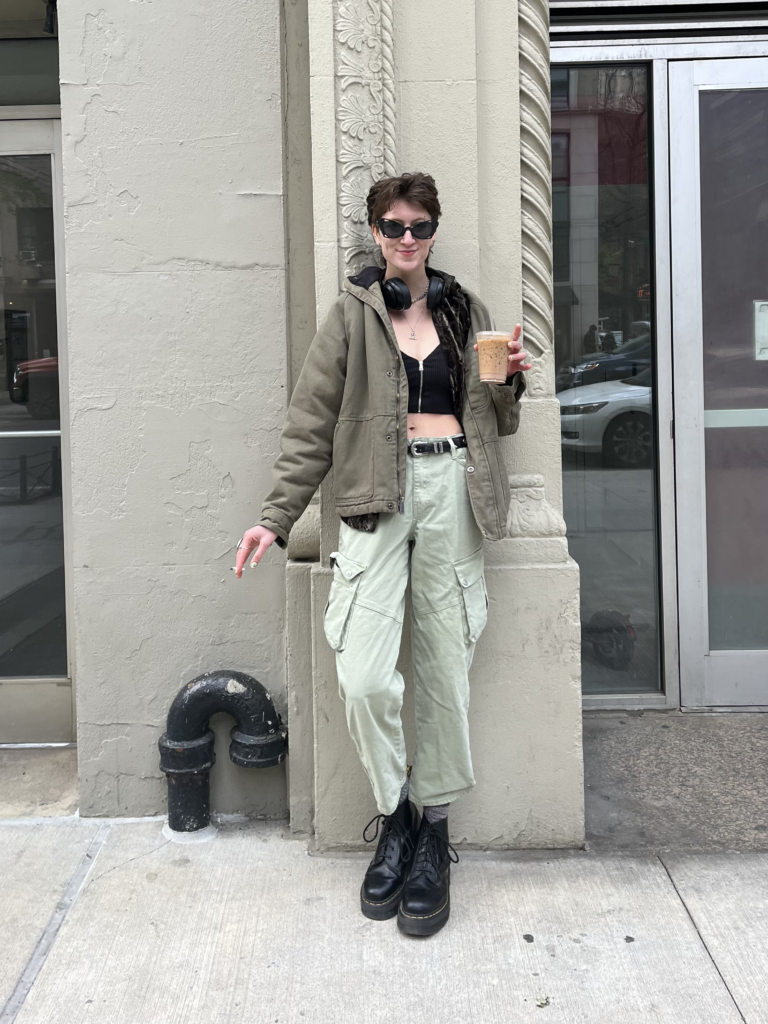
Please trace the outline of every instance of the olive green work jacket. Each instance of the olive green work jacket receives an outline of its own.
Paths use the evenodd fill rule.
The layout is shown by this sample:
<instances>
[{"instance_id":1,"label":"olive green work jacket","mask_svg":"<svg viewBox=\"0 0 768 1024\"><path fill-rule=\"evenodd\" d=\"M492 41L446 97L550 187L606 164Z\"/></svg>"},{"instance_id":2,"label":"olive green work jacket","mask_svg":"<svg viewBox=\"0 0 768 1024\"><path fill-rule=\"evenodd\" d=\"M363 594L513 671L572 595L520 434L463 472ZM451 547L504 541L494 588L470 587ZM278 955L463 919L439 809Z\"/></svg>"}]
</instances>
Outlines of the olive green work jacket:
<instances>
[{"instance_id":1,"label":"olive green work jacket","mask_svg":"<svg viewBox=\"0 0 768 1024\"><path fill-rule=\"evenodd\" d=\"M404 364L378 280L367 289L346 279L343 290L313 339L290 401L280 440L280 452L273 469L273 488L264 501L259 523L276 533L278 546L285 547L290 533L332 465L335 506L340 516L403 512L406 475L408 386ZM510 496L507 472L498 439L517 430L520 412L519 400L526 386L522 372L507 385L480 382L474 333L492 329L490 313L481 301L467 289L462 288L470 303L471 328L464 352L464 393L462 426L468 444L467 483L476 521L487 540L504 538Z\"/></svg>"}]
</instances>

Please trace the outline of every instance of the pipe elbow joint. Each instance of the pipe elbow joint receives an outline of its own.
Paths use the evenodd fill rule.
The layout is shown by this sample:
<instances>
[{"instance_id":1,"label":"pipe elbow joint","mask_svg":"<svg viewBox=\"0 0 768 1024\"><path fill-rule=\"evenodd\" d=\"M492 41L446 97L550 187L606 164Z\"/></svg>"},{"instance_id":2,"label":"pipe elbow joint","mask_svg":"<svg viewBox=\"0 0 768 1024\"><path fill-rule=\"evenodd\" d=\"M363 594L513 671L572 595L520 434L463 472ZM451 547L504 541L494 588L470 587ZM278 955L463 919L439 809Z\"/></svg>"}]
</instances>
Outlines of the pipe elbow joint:
<instances>
[{"instance_id":1,"label":"pipe elbow joint","mask_svg":"<svg viewBox=\"0 0 768 1024\"><path fill-rule=\"evenodd\" d=\"M214 746L215 736L212 730L206 729L202 736L192 739L183 740L173 739L166 733L161 736L158 744L160 752L160 770L169 775L183 775L209 771L215 762L215 755Z\"/></svg>"},{"instance_id":2,"label":"pipe elbow joint","mask_svg":"<svg viewBox=\"0 0 768 1024\"><path fill-rule=\"evenodd\" d=\"M160 768L168 777L169 825L175 831L192 832L205 827L210 819L208 774L215 761L214 736L208 721L216 712L225 712L235 718L236 724L231 731L230 759L241 767L264 768L276 766L284 760L287 750L287 731L270 695L262 684L244 673L222 670L198 676L180 690L169 709L166 731L159 740Z\"/></svg>"},{"instance_id":3,"label":"pipe elbow joint","mask_svg":"<svg viewBox=\"0 0 768 1024\"><path fill-rule=\"evenodd\" d=\"M225 712L235 718L237 724L231 731L230 757L234 763L246 767L271 767L283 762L287 748L287 731L266 688L254 678L240 672L221 670L198 676L180 690L169 709L166 731L159 743L161 754L161 770L176 773L183 771L199 771L213 764L213 735L209 728L209 720L216 712Z\"/></svg>"},{"instance_id":4,"label":"pipe elbow joint","mask_svg":"<svg viewBox=\"0 0 768 1024\"><path fill-rule=\"evenodd\" d=\"M278 728L272 733L254 736L241 731L237 726L232 729L230 735L230 758L235 764L245 767L267 768L278 765L284 760L287 749L287 730L283 727L278 714Z\"/></svg>"}]
</instances>

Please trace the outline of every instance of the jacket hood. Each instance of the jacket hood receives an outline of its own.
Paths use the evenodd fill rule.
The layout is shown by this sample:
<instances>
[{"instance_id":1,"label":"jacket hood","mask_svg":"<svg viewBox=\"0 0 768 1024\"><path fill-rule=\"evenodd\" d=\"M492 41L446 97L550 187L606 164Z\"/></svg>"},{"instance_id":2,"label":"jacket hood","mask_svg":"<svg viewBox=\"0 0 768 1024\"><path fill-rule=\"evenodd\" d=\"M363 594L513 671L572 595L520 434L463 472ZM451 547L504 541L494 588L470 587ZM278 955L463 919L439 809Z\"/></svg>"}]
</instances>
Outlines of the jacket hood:
<instances>
[{"instance_id":1,"label":"jacket hood","mask_svg":"<svg viewBox=\"0 0 768 1024\"><path fill-rule=\"evenodd\" d=\"M377 281L380 285L383 281L386 269L373 265L364 268L358 274L348 277L347 280L352 284L367 290ZM441 271L428 267L424 267L428 277L437 275L443 278L448 289L455 280L453 276Z\"/></svg>"}]
</instances>

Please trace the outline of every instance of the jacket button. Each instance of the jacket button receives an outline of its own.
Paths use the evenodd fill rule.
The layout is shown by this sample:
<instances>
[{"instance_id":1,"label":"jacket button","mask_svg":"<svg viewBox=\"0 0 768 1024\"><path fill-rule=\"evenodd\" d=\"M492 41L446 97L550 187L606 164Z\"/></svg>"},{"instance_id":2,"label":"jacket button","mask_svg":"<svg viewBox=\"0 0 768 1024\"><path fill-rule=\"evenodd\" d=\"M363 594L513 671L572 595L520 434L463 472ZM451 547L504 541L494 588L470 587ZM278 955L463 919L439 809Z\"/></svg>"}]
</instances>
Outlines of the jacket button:
<instances>
[{"instance_id":1,"label":"jacket button","mask_svg":"<svg viewBox=\"0 0 768 1024\"><path fill-rule=\"evenodd\" d=\"M462 578L461 580L462 586L466 588L467 587L469 586L468 580L466 578Z\"/></svg>"},{"instance_id":2,"label":"jacket button","mask_svg":"<svg viewBox=\"0 0 768 1024\"><path fill-rule=\"evenodd\" d=\"M467 466L466 468L466 472L468 473L472 473L476 470L474 466Z\"/></svg>"},{"instance_id":3,"label":"jacket button","mask_svg":"<svg viewBox=\"0 0 768 1024\"><path fill-rule=\"evenodd\" d=\"M389 502L388 504L388 508L392 508L394 507L394 503L393 502Z\"/></svg>"},{"instance_id":4,"label":"jacket button","mask_svg":"<svg viewBox=\"0 0 768 1024\"><path fill-rule=\"evenodd\" d=\"M392 377L393 376L393 372L394 371L390 370L386 372L388 377Z\"/></svg>"},{"instance_id":5,"label":"jacket button","mask_svg":"<svg viewBox=\"0 0 768 1024\"><path fill-rule=\"evenodd\" d=\"M392 439L392 435L386 435L386 439L387 441L391 441Z\"/></svg>"}]
</instances>

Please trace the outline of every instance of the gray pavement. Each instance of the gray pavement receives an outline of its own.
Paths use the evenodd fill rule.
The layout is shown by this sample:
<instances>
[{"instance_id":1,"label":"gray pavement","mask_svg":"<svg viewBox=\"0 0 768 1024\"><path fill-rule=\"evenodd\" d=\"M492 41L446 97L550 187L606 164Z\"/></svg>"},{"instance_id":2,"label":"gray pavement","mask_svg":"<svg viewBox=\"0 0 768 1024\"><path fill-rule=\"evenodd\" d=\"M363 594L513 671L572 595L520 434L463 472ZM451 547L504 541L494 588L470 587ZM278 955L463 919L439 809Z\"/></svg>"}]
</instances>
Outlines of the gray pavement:
<instances>
[{"instance_id":1,"label":"gray pavement","mask_svg":"<svg viewBox=\"0 0 768 1024\"><path fill-rule=\"evenodd\" d=\"M768 851L768 715L762 713L710 714L671 712L613 712L586 712L583 723L587 836L594 851L666 851L671 852Z\"/></svg>"},{"instance_id":2,"label":"gray pavement","mask_svg":"<svg viewBox=\"0 0 768 1024\"><path fill-rule=\"evenodd\" d=\"M164 838L162 821L113 823L54 818L0 823L0 1004L16 989L15 1010L0 1011L1 1024L175 1024L290 1024L355 1022L493 1024L507 1022L707 1024L768 1023L764 978L768 955L768 853L519 852L505 856L464 852L453 874L451 921L439 935L423 941L400 936L394 921L376 923L359 915L357 892L365 864L364 856L322 857L309 855L306 844L275 823L228 824L207 844L179 845ZM33 961L23 1000L16 984L31 956ZM53 914L54 935L45 926Z\"/></svg>"}]
</instances>

